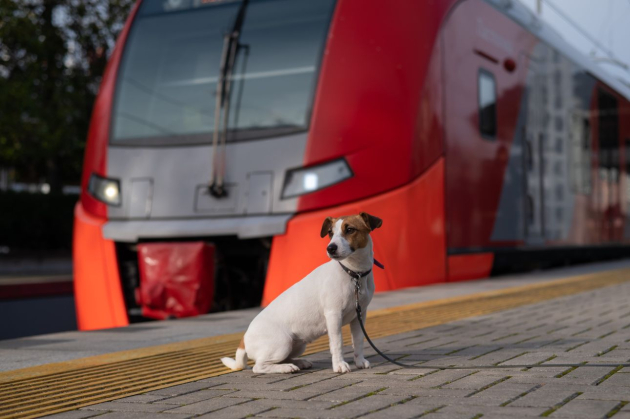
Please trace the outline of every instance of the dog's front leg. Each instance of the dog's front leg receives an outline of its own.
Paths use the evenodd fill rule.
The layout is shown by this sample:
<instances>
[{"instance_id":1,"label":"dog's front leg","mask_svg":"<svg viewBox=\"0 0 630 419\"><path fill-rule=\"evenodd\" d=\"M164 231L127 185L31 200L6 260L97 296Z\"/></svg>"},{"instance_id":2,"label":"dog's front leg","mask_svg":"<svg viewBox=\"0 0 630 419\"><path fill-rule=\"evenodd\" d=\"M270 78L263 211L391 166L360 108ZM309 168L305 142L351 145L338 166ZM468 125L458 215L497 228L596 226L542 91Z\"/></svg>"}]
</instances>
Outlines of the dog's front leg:
<instances>
[{"instance_id":1,"label":"dog's front leg","mask_svg":"<svg viewBox=\"0 0 630 419\"><path fill-rule=\"evenodd\" d=\"M340 373L345 373L351 371L349 364L344 361L342 347L343 349L343 343L341 327L342 327L342 317L341 312L332 311L325 314L327 329L329 337L330 347L332 357L333 371Z\"/></svg>"},{"instance_id":2,"label":"dog's front leg","mask_svg":"<svg viewBox=\"0 0 630 419\"><path fill-rule=\"evenodd\" d=\"M354 360L355 364L359 369L370 368L370 362L364 358L363 352L364 336L363 332L361 328L357 317L355 317L350 324L353 345L354 355ZM363 324L365 324L365 313L362 313Z\"/></svg>"}]
</instances>

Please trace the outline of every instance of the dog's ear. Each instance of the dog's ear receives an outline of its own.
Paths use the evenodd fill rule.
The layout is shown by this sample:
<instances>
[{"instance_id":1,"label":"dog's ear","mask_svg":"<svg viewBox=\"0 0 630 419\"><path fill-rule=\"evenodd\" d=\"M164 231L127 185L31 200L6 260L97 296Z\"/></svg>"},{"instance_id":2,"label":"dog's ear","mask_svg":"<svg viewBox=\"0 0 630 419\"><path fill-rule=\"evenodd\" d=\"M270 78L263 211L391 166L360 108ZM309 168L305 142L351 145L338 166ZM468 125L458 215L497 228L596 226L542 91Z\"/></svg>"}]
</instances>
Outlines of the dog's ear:
<instances>
[{"instance_id":1,"label":"dog's ear","mask_svg":"<svg viewBox=\"0 0 630 419\"><path fill-rule=\"evenodd\" d=\"M380 218L376 217L362 211L359 215L370 229L371 231L382 226L382 221Z\"/></svg>"},{"instance_id":2,"label":"dog's ear","mask_svg":"<svg viewBox=\"0 0 630 419\"><path fill-rule=\"evenodd\" d=\"M320 235L322 238L328 235L328 233L332 225L333 221L332 217L327 217L324 221L321 230Z\"/></svg>"}]
</instances>

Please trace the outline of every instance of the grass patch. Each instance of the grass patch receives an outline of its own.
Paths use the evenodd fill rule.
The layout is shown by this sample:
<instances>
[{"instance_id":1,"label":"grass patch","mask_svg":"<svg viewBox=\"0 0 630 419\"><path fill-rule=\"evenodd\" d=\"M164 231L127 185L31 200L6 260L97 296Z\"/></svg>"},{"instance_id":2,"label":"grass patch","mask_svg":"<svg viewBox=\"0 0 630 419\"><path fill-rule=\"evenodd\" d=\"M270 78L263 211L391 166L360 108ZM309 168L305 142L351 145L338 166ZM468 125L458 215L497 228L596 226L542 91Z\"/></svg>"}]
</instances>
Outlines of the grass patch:
<instances>
[{"instance_id":1,"label":"grass patch","mask_svg":"<svg viewBox=\"0 0 630 419\"><path fill-rule=\"evenodd\" d=\"M616 333L616 331L612 331L610 332L605 334L598 337L598 339L602 339L615 333Z\"/></svg>"},{"instance_id":2,"label":"grass patch","mask_svg":"<svg viewBox=\"0 0 630 419\"><path fill-rule=\"evenodd\" d=\"M563 340L562 338L558 338L560 339L556 339L545 344L540 346L541 348L547 346L548 346Z\"/></svg>"},{"instance_id":3,"label":"grass patch","mask_svg":"<svg viewBox=\"0 0 630 419\"><path fill-rule=\"evenodd\" d=\"M491 332L485 332L481 334L473 336L471 337L474 338L481 337L489 335L495 332L493 331L489 331Z\"/></svg>"},{"instance_id":4,"label":"grass patch","mask_svg":"<svg viewBox=\"0 0 630 419\"><path fill-rule=\"evenodd\" d=\"M581 392L576 392L551 408L541 414L541 417L548 417L553 413L580 395L584 393Z\"/></svg>"},{"instance_id":5,"label":"grass patch","mask_svg":"<svg viewBox=\"0 0 630 419\"><path fill-rule=\"evenodd\" d=\"M499 348L494 349L474 357L473 357L468 360L473 360L477 359L494 352L504 349L503 347L499 347Z\"/></svg>"},{"instance_id":6,"label":"grass patch","mask_svg":"<svg viewBox=\"0 0 630 419\"><path fill-rule=\"evenodd\" d=\"M564 326L557 328L547 332L547 334L551 334L558 331L568 328L570 326Z\"/></svg>"},{"instance_id":7,"label":"grass patch","mask_svg":"<svg viewBox=\"0 0 630 419\"><path fill-rule=\"evenodd\" d=\"M595 356L599 357L604 355L614 350L618 347L618 345L614 345L609 348L603 351L597 353Z\"/></svg>"},{"instance_id":8,"label":"grass patch","mask_svg":"<svg viewBox=\"0 0 630 419\"><path fill-rule=\"evenodd\" d=\"M614 416L616 414L625 406L630 402L626 401L621 401L621 402L605 415L604 418L610 418Z\"/></svg>"},{"instance_id":9,"label":"grass patch","mask_svg":"<svg viewBox=\"0 0 630 419\"><path fill-rule=\"evenodd\" d=\"M516 345L532 340L537 338L541 336L539 335L535 335L537 336L534 336L527 338L524 339L513 343L512 345Z\"/></svg>"},{"instance_id":10,"label":"grass patch","mask_svg":"<svg viewBox=\"0 0 630 419\"><path fill-rule=\"evenodd\" d=\"M475 371L471 373L463 376L459 378L452 380L450 380L437 386L431 387L434 389L440 389L444 386L448 385L465 378L475 374L479 372L480 371Z\"/></svg>"},{"instance_id":11,"label":"grass patch","mask_svg":"<svg viewBox=\"0 0 630 419\"><path fill-rule=\"evenodd\" d=\"M464 350L478 346L479 345L472 345L470 346L454 350L445 354L446 355L450 355L454 354L458 352L464 351Z\"/></svg>"},{"instance_id":12,"label":"grass patch","mask_svg":"<svg viewBox=\"0 0 630 419\"><path fill-rule=\"evenodd\" d=\"M497 366L499 366L498 365L511 360L519 357L528 353L530 352L526 351L524 352L519 354L502 361L497 362L494 364L492 365Z\"/></svg>"},{"instance_id":13,"label":"grass patch","mask_svg":"<svg viewBox=\"0 0 630 419\"><path fill-rule=\"evenodd\" d=\"M502 407L504 407L513 402L542 387L543 386L539 384L524 392L509 400L499 405Z\"/></svg>"},{"instance_id":14,"label":"grass patch","mask_svg":"<svg viewBox=\"0 0 630 419\"><path fill-rule=\"evenodd\" d=\"M434 371L432 371L422 375L417 376L417 377L412 378L406 381L415 381L430 375L438 372L443 370L437 369Z\"/></svg>"},{"instance_id":15,"label":"grass patch","mask_svg":"<svg viewBox=\"0 0 630 419\"><path fill-rule=\"evenodd\" d=\"M415 342L410 344L405 345L405 347L413 346L428 342L439 339L439 337L435 337L433 338L427 339L419 342Z\"/></svg>"},{"instance_id":16,"label":"grass patch","mask_svg":"<svg viewBox=\"0 0 630 419\"><path fill-rule=\"evenodd\" d=\"M434 413L447 406L445 405L444 405L424 411L423 413L416 417L420 418L429 414Z\"/></svg>"},{"instance_id":17,"label":"grass patch","mask_svg":"<svg viewBox=\"0 0 630 419\"><path fill-rule=\"evenodd\" d=\"M378 394L378 393L387 389L387 387L384 387L364 395L351 400L342 402L336 405L331 406L328 410L332 410L333 409L350 403L359 400Z\"/></svg>"},{"instance_id":18,"label":"grass patch","mask_svg":"<svg viewBox=\"0 0 630 419\"><path fill-rule=\"evenodd\" d=\"M509 379L513 377L510 376L506 376L487 385L471 393L464 397L471 397L488 389Z\"/></svg>"},{"instance_id":19,"label":"grass patch","mask_svg":"<svg viewBox=\"0 0 630 419\"><path fill-rule=\"evenodd\" d=\"M449 342L434 346L430 347L425 348L427 349L430 349L437 348L449 345L453 343L457 343L457 341L453 341Z\"/></svg>"},{"instance_id":20,"label":"grass patch","mask_svg":"<svg viewBox=\"0 0 630 419\"><path fill-rule=\"evenodd\" d=\"M553 377L557 378L561 378L580 367L579 366L579 365L577 366L575 366L571 367ZM582 362L580 365L585 365L588 362Z\"/></svg>"},{"instance_id":21,"label":"grass patch","mask_svg":"<svg viewBox=\"0 0 630 419\"><path fill-rule=\"evenodd\" d=\"M519 334L517 333L513 333L491 340L493 342L497 341L511 337L516 336Z\"/></svg>"},{"instance_id":22,"label":"grass patch","mask_svg":"<svg viewBox=\"0 0 630 419\"><path fill-rule=\"evenodd\" d=\"M577 348L587 344L591 342L590 341L586 341L586 342L581 343L573 346L565 350L565 352L569 352Z\"/></svg>"},{"instance_id":23,"label":"grass patch","mask_svg":"<svg viewBox=\"0 0 630 419\"><path fill-rule=\"evenodd\" d=\"M537 366L541 365L546 362L550 361L558 357L556 355L552 355L546 359L538 362L534 364L533 365L533 366Z\"/></svg>"},{"instance_id":24,"label":"grass patch","mask_svg":"<svg viewBox=\"0 0 630 419\"><path fill-rule=\"evenodd\" d=\"M583 333L585 333L593 329L592 328L592 327L585 329L581 331L575 333L571 335L573 337Z\"/></svg>"},{"instance_id":25,"label":"grass patch","mask_svg":"<svg viewBox=\"0 0 630 419\"><path fill-rule=\"evenodd\" d=\"M623 368L623 365L619 365L603 377L598 380L593 384L597 386L599 385L608 379L616 373Z\"/></svg>"}]
</instances>

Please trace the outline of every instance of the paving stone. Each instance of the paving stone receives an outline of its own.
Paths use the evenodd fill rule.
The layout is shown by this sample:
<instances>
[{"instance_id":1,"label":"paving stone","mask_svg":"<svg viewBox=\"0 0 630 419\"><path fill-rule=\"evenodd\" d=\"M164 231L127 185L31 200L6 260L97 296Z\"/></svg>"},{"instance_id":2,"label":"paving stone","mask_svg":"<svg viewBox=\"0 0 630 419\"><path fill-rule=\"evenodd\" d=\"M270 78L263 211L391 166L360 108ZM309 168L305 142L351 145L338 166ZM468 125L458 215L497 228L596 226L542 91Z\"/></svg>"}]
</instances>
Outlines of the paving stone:
<instances>
[{"instance_id":1,"label":"paving stone","mask_svg":"<svg viewBox=\"0 0 630 419\"><path fill-rule=\"evenodd\" d=\"M472 407L458 406L447 406L439 410L442 415L457 414L463 414L468 413L468 419L478 414L482 414L484 418L491 415L497 415L500 417L518 418L519 417L533 417L540 416L544 411L544 409L538 408L534 408L514 407L510 406L506 407L492 407L476 406ZM432 418L431 414L428 418Z\"/></svg>"},{"instance_id":2,"label":"paving stone","mask_svg":"<svg viewBox=\"0 0 630 419\"><path fill-rule=\"evenodd\" d=\"M620 373L618 372L613 375L604 381L601 386L606 388L614 386L630 387L630 374L626 373ZM628 389L629 394L630 393L630 389Z\"/></svg>"},{"instance_id":3,"label":"paving stone","mask_svg":"<svg viewBox=\"0 0 630 419\"><path fill-rule=\"evenodd\" d=\"M97 415L101 415L103 413L101 412L77 410L73 411L65 412L53 415L45 416L42 418L47 419L83 419L93 417Z\"/></svg>"},{"instance_id":4,"label":"paving stone","mask_svg":"<svg viewBox=\"0 0 630 419\"><path fill-rule=\"evenodd\" d=\"M350 401L368 395L384 388L378 385L360 386L353 385L314 397L312 400L317 401L322 401L341 402Z\"/></svg>"},{"instance_id":5,"label":"paving stone","mask_svg":"<svg viewBox=\"0 0 630 419\"><path fill-rule=\"evenodd\" d=\"M442 387L442 388L455 389L481 390L484 387L490 385L495 382L502 379L495 376L489 376L477 373L471 373L471 374L453 382Z\"/></svg>"},{"instance_id":6,"label":"paving stone","mask_svg":"<svg viewBox=\"0 0 630 419\"><path fill-rule=\"evenodd\" d=\"M427 388L443 386L469 375L475 371L465 370L442 370L433 374L427 375L413 381L413 385L418 387Z\"/></svg>"},{"instance_id":7,"label":"paving stone","mask_svg":"<svg viewBox=\"0 0 630 419\"><path fill-rule=\"evenodd\" d=\"M618 405L618 402L612 401L579 400L574 399L554 412L551 416L554 418L558 417L573 418L602 418L616 406Z\"/></svg>"},{"instance_id":8,"label":"paving stone","mask_svg":"<svg viewBox=\"0 0 630 419\"><path fill-rule=\"evenodd\" d=\"M100 419L152 419L156 418L156 413L138 412L124 412L119 411L115 412L111 412L96 416ZM190 417L190 415L178 414L166 414L162 416L172 419L186 419Z\"/></svg>"},{"instance_id":9,"label":"paving stone","mask_svg":"<svg viewBox=\"0 0 630 419\"><path fill-rule=\"evenodd\" d=\"M394 405L379 411L367 414L366 416L362 416L362 419L366 418L373 419L405 419L420 416L418 415L425 414L445 405L438 400L428 400L430 401L413 399L412 400L399 404ZM432 415L427 417L432 417Z\"/></svg>"},{"instance_id":10,"label":"paving stone","mask_svg":"<svg viewBox=\"0 0 630 419\"><path fill-rule=\"evenodd\" d=\"M538 385L524 384L518 384L510 382L510 380L506 380L477 394L470 396L472 399L483 398L489 400L495 399L498 403L500 405L504 403L511 403L521 397L523 397L528 393L535 391L538 387Z\"/></svg>"},{"instance_id":11,"label":"paving stone","mask_svg":"<svg viewBox=\"0 0 630 419\"><path fill-rule=\"evenodd\" d=\"M158 405L182 405L194 403L200 401L222 396L237 392L237 390L222 390L209 389L205 390L201 390L189 393L160 400L153 402L153 404Z\"/></svg>"},{"instance_id":12,"label":"paving stone","mask_svg":"<svg viewBox=\"0 0 630 419\"><path fill-rule=\"evenodd\" d=\"M510 406L515 407L551 407L563 401L573 395L576 392L570 391L553 391L546 389L539 389L511 403Z\"/></svg>"},{"instance_id":13,"label":"paving stone","mask_svg":"<svg viewBox=\"0 0 630 419\"><path fill-rule=\"evenodd\" d=\"M252 415L257 415L284 407L304 411L326 412L327 409L334 405L334 403L324 402L292 402L288 403L280 400L272 400L263 399L259 400L254 400L220 409L204 415L194 417L199 418L219 418L223 419L238 418L243 418Z\"/></svg>"},{"instance_id":14,"label":"paving stone","mask_svg":"<svg viewBox=\"0 0 630 419\"><path fill-rule=\"evenodd\" d=\"M211 383L201 382L192 382L184 384L153 391L146 393L150 395L167 396L175 396L192 392L213 387L215 385Z\"/></svg>"},{"instance_id":15,"label":"paving stone","mask_svg":"<svg viewBox=\"0 0 630 419\"><path fill-rule=\"evenodd\" d=\"M116 401L107 402L93 405L81 408L84 410L88 410L92 411L97 410L104 411L127 412L145 412L156 413L164 411L172 407L172 406L157 405L145 403L128 403Z\"/></svg>"},{"instance_id":16,"label":"paving stone","mask_svg":"<svg viewBox=\"0 0 630 419\"><path fill-rule=\"evenodd\" d=\"M559 382L569 384L571 383L594 384L612 371L614 370L614 368L608 367L592 367L580 367L561 377Z\"/></svg>"},{"instance_id":17,"label":"paving stone","mask_svg":"<svg viewBox=\"0 0 630 419\"><path fill-rule=\"evenodd\" d=\"M219 397L207 400L206 400L175 408L171 408L170 410L165 410L165 413L198 414L203 414L208 413L231 406L251 401L253 399L247 399L223 397ZM162 408L167 407L163 405Z\"/></svg>"},{"instance_id":18,"label":"paving stone","mask_svg":"<svg viewBox=\"0 0 630 419\"><path fill-rule=\"evenodd\" d=\"M164 399L170 396L165 396L149 394L141 394L132 396L116 400L119 402L140 403L149 403Z\"/></svg>"},{"instance_id":19,"label":"paving stone","mask_svg":"<svg viewBox=\"0 0 630 419\"><path fill-rule=\"evenodd\" d=\"M341 418L351 418L359 416L378 410L383 409L401 402L407 398L399 396L392 396L375 394L370 396L334 407L325 412L317 412L309 411L308 416L302 416L304 413L293 407L289 408L281 408L261 414L261 416L278 417L318 417Z\"/></svg>"}]
</instances>

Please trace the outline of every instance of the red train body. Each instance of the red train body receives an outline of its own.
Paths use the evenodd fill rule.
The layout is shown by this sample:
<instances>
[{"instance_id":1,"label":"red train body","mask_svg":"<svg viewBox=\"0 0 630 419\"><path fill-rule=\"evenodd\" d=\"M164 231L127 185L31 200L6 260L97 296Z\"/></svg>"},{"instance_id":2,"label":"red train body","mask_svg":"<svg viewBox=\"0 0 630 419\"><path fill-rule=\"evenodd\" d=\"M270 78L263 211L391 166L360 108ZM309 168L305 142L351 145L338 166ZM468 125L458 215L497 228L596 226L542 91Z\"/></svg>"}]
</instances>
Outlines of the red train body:
<instances>
[{"instance_id":1,"label":"red train body","mask_svg":"<svg viewBox=\"0 0 630 419\"><path fill-rule=\"evenodd\" d=\"M205 125L193 134L183 132L198 119L188 115L176 120L178 111L158 112L166 100L185 108L183 90L193 85L216 90L217 61L204 77L180 79L167 80L171 63L158 60L156 75L147 70L143 96L132 92L129 82L134 74L134 51L141 51L143 31L159 19L182 20L199 13L226 13L234 2L144 2L137 4L119 38L96 101L86 149L81 199L76 209L74 254L77 314L81 329L121 326L134 319L133 306L135 244L153 240L175 243L193 238L214 243L227 266L234 249L247 248L261 267L248 271L240 285L261 289L263 306L328 258L318 232L323 218L364 211L380 216L385 225L373 233L376 256L388 269L375 271L376 291L484 277L503 268L621 255L630 239L629 204L630 91L581 56L516 2L493 0L383 2L351 0L337 0L329 14L319 10L326 23L304 23L325 34L318 48L314 36L288 25L292 38L317 51L310 59L316 64L273 70L255 51L266 51L268 61L296 53L288 41L269 50L260 40L278 24L265 14L266 8L285 7L282 0L250 1L243 30L251 62L261 71L247 70L232 79L244 81L245 105L259 78L271 86L280 73L287 91L279 99L290 101L298 94L290 90L303 81L307 106L305 124L295 123L289 132L265 134L238 142L238 135L268 122L253 112L251 127L232 126L226 149L226 181L233 189L228 201L205 197L201 184L210 177L210 158L205 165L194 156L211 152L211 126ZM345 162L352 175L321 188L286 196L291 171L324 168L331 162ZM117 182L123 204L107 205L90 186L95 176ZM143 126L122 121L136 99L154 111L141 110ZM215 275L231 282L236 268L227 267ZM168 129L145 128L169 120ZM267 201L253 201L254 193L261 190ZM271 110L294 116L280 105ZM185 4L174 12L163 5ZM160 202L176 201L168 211ZM146 195L138 206L136 190ZM286 12L287 20L303 22ZM178 206L195 206L187 213ZM212 117L205 109L194 111Z\"/></svg>"}]
</instances>

